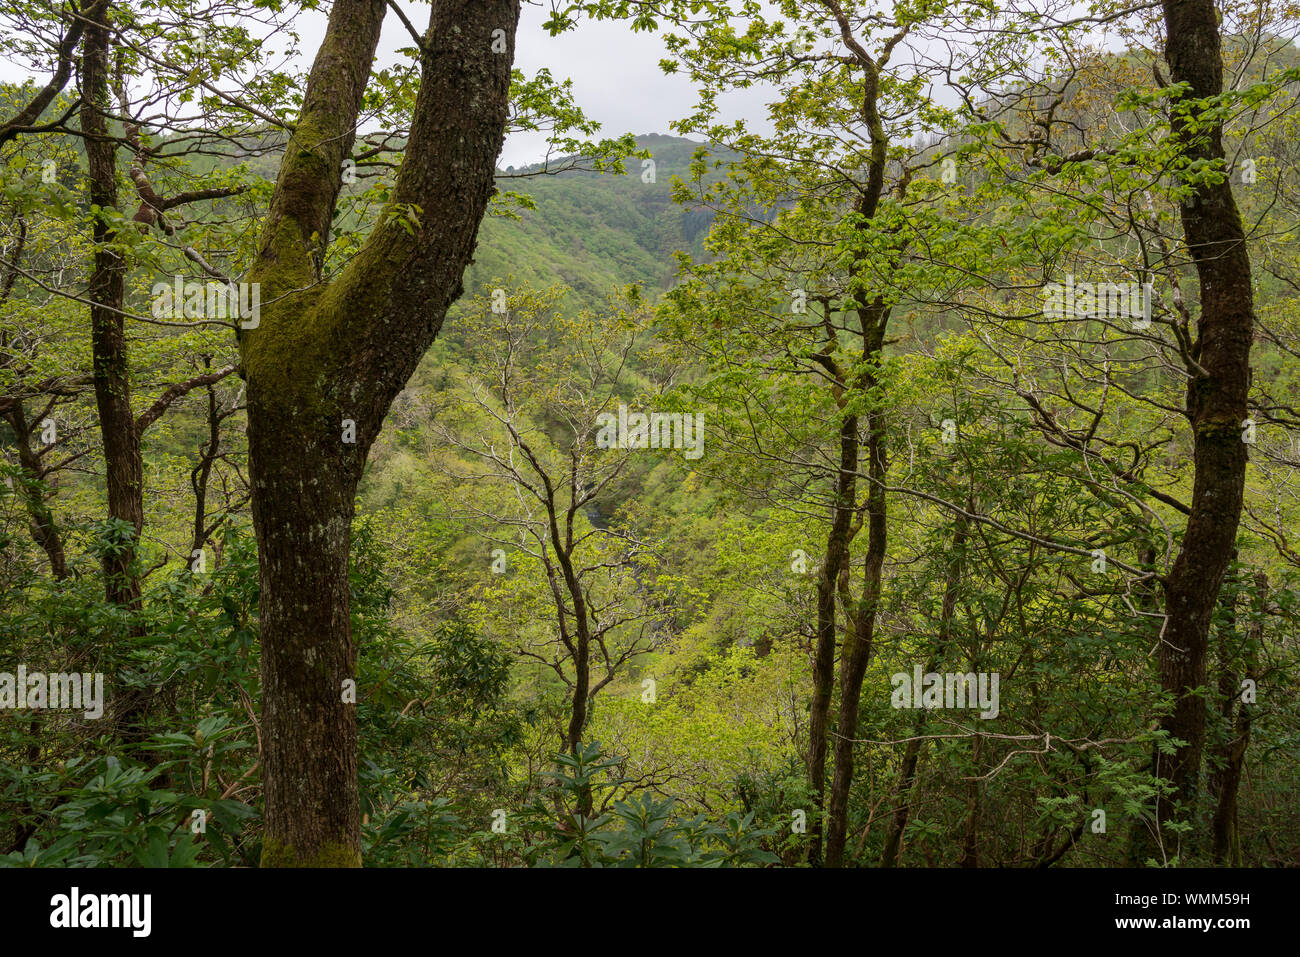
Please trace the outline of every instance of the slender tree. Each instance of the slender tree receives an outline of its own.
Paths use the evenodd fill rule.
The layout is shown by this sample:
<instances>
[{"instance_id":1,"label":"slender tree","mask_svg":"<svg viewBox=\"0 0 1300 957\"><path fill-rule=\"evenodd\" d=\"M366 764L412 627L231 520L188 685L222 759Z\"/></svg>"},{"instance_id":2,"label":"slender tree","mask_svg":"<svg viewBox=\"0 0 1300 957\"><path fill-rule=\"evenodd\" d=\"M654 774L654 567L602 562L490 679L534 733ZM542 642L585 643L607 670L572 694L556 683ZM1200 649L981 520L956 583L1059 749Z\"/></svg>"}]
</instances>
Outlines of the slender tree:
<instances>
[{"instance_id":1,"label":"slender tree","mask_svg":"<svg viewBox=\"0 0 1300 957\"><path fill-rule=\"evenodd\" d=\"M1241 217L1229 179L1198 176L1190 199L1180 207L1186 246L1196 270L1201 300L1194 354L1196 366L1188 381L1186 411L1193 437L1194 473L1190 511L1181 548L1164 581L1166 622L1160 645L1161 688L1174 697L1174 710L1161 720L1161 729L1183 742L1172 755L1154 752L1154 772L1172 782L1174 793L1161 796L1157 806L1157 826L1188 819L1195 807L1205 738L1206 705L1198 690L1205 684L1211 621L1221 585L1235 549L1247 466L1247 446L1243 439L1251 377L1250 354L1254 331L1254 299L1250 258ZM1163 5L1167 33L1165 53L1172 83L1187 85L1172 101L1171 131L1180 148L1184 170L1224 165L1223 124L1215 101L1223 92L1223 62L1218 16L1213 0L1167 0Z\"/></svg>"}]
</instances>

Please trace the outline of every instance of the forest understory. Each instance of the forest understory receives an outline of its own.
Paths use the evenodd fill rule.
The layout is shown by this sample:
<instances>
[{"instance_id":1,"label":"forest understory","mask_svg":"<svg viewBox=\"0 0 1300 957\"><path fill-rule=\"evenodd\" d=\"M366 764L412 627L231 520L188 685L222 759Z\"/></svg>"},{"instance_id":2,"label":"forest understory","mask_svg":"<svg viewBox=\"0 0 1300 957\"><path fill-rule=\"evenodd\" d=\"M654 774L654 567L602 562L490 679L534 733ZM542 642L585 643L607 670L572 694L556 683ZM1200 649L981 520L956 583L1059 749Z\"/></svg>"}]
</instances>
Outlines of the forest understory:
<instances>
[{"instance_id":1,"label":"forest understory","mask_svg":"<svg viewBox=\"0 0 1300 957\"><path fill-rule=\"evenodd\" d=\"M1270 868L1300 865L1300 49L1300 8L1291 2L867 0L435 0L5 0L0 18L0 867L479 867ZM628 61L659 43L664 74L689 91L668 130L635 134L590 116L554 45L613 28ZM503 164L520 137L542 145L531 165Z\"/></svg>"}]
</instances>

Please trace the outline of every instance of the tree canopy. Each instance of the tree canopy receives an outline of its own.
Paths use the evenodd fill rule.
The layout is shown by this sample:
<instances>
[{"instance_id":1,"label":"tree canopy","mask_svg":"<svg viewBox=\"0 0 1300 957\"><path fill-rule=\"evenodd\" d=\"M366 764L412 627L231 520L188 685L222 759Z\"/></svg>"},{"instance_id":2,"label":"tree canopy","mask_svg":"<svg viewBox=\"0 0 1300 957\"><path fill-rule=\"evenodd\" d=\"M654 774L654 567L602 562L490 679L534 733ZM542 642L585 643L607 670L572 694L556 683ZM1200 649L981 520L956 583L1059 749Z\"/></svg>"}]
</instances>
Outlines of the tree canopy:
<instances>
[{"instance_id":1,"label":"tree canopy","mask_svg":"<svg viewBox=\"0 0 1300 957\"><path fill-rule=\"evenodd\" d=\"M634 866L1082 868L1293 865L1300 860L1300 543L1300 293L1299 12L1292 4L1015 0L557 0L538 18L519 0L63 1L5 5L0 56L37 78L0 89L0 863L14 867ZM557 63L526 73L516 51L606 21L663 43L662 71L688 80L694 98L667 131L605 130ZM534 165L501 167L502 143L525 132L548 142ZM737 118L730 104L757 89L766 111Z\"/></svg>"}]
</instances>

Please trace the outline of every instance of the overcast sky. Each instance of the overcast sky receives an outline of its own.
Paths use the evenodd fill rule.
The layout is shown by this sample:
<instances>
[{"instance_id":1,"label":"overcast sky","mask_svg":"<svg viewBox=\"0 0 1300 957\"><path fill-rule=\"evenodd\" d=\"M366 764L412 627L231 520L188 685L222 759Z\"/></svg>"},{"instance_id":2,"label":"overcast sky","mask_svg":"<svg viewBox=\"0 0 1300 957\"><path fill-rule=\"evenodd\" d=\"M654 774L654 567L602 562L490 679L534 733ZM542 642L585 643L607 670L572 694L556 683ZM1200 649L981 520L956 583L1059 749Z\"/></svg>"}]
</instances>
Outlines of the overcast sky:
<instances>
[{"instance_id":1,"label":"overcast sky","mask_svg":"<svg viewBox=\"0 0 1300 957\"><path fill-rule=\"evenodd\" d=\"M581 22L577 29L553 38L541 27L550 14L547 8L525 4L517 35L516 66L529 75L547 66L555 77L573 79L575 99L588 116L602 124L603 135L669 133L669 122L686 114L696 100L689 78L682 75L666 76L658 66L667 53L659 33L635 33L623 22ZM543 157L545 139L542 134L512 136L507 142L500 161L501 167L526 165ZM766 117L764 92L758 88L729 95L720 101L728 117L741 116L756 122ZM385 25L380 57L392 59L394 50L409 43L409 36L393 16ZM401 5L411 21L422 29L427 22L427 5L401 0ZM311 43L319 42L320 33L313 33ZM304 31L304 47L310 41Z\"/></svg>"},{"instance_id":2,"label":"overcast sky","mask_svg":"<svg viewBox=\"0 0 1300 957\"><path fill-rule=\"evenodd\" d=\"M529 76L542 67L549 67L556 79L573 78L576 101L588 116L602 124L602 135L669 133L669 122L684 115L696 99L686 76L665 76L657 64L667 54L658 33L634 33L624 22L581 22L577 29L553 39L541 28L548 16L549 2L545 8L525 3L517 37L516 65ZM296 23L300 37L299 66L306 71L323 35L327 16L325 11L301 14ZM503 167L525 165L543 158L544 134L511 136L498 163ZM754 89L733 94L721 101L729 119L740 115L757 122L766 116L764 92ZM377 57L379 66L397 63L396 49L411 44L410 36L391 11L386 17ZM413 0L399 0L400 6L417 29L423 30L428 23L429 5ZM31 78L43 83L49 76L32 73L0 60L0 81L18 82Z\"/></svg>"},{"instance_id":3,"label":"overcast sky","mask_svg":"<svg viewBox=\"0 0 1300 957\"><path fill-rule=\"evenodd\" d=\"M636 133L669 133L669 122L686 114L696 100L689 78L680 74L666 77L657 64L668 54L658 33L633 33L625 22L584 22L575 30L552 39L541 27L547 15L539 8L526 5L518 33L516 64L528 74L546 66L558 77L572 77L576 101L589 116L602 124L604 134ZM544 145L536 135L512 137L504 149L501 165L520 165L537 159ZM766 116L763 92L756 89L731 96L722 101L728 113L739 112L753 121Z\"/></svg>"}]
</instances>

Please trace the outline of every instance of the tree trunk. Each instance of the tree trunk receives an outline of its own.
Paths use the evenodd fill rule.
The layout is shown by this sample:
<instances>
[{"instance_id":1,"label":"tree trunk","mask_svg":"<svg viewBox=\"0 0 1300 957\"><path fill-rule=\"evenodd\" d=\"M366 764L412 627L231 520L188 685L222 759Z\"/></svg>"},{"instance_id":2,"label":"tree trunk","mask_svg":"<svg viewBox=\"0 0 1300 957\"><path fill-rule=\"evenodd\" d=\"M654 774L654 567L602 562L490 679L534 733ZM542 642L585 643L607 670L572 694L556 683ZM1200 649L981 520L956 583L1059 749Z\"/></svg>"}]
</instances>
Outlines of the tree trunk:
<instances>
[{"instance_id":1,"label":"tree trunk","mask_svg":"<svg viewBox=\"0 0 1300 957\"><path fill-rule=\"evenodd\" d=\"M24 487L21 493L27 505L34 540L45 552L50 562L52 575L56 582L69 578L70 571L67 564L61 536L50 509L45 503L38 487ZM26 421L23 406L19 400L10 410L7 417L14 431L20 465L26 477L39 482L42 476L40 461L31 447L30 429ZM7 852L21 851L37 830L37 811L32 805L25 803L18 808L14 838ZM34 714L28 726L29 739L25 760L30 768L39 769L41 762L41 716Z\"/></svg>"},{"instance_id":2,"label":"tree trunk","mask_svg":"<svg viewBox=\"0 0 1300 957\"><path fill-rule=\"evenodd\" d=\"M852 622L847 624L841 656L841 690L831 797L827 817L826 865L840 867L847 834L847 802L853 774L853 752L861 685L871 653L877 605L880 597L886 542L887 519L884 486L886 475L886 425L883 411L877 408L869 413L867 449L869 487L866 498L868 537L865 561L863 593ZM864 225L858 228L865 234L865 223L874 218L883 194L888 156L888 140L878 106L880 66L853 37L848 21L838 9L832 9L845 44L849 47L863 72L861 116L870 133L871 160L867 167L867 181L856 203L856 213ZM862 340L861 366L852 372L853 389L864 396L878 385L874 367L880 361L890 309L882 300L858 296L856 308ZM856 272L866 256L858 251L853 258Z\"/></svg>"},{"instance_id":3,"label":"tree trunk","mask_svg":"<svg viewBox=\"0 0 1300 957\"><path fill-rule=\"evenodd\" d=\"M967 810L962 851L959 866L963 868L979 868L978 841L978 827L982 794L981 783L978 779L982 750L982 737L976 735L971 739L972 751L972 779L967 782Z\"/></svg>"},{"instance_id":4,"label":"tree trunk","mask_svg":"<svg viewBox=\"0 0 1300 957\"><path fill-rule=\"evenodd\" d=\"M1166 626L1160 648L1161 688L1175 697L1174 711L1161 720L1161 729L1186 743L1172 756L1154 753L1154 773L1172 782L1174 794L1157 799L1156 820L1164 856L1176 851L1176 838L1165 825L1190 818L1195 809L1205 734L1206 703L1192 692L1205 684L1208 634L1220 586L1233 553L1242 504L1247 453L1241 434L1247 411L1253 319L1251 269L1241 218L1227 178L1217 183L1201 183L1181 212L1186 244L1197 271L1200 293L1200 313L1193 357L1201 368L1191 370L1186 409L1194 437L1194 476L1190 515L1180 550L1165 580ZM1211 98L1223 92L1219 28L1213 0L1165 0L1166 56L1173 83L1188 83L1187 99ZM1223 166L1222 125L1193 107L1189 116L1175 114L1171 129L1187 163L1205 162ZM1181 98L1171 104L1179 111Z\"/></svg>"},{"instance_id":5,"label":"tree trunk","mask_svg":"<svg viewBox=\"0 0 1300 957\"><path fill-rule=\"evenodd\" d=\"M841 867L847 834L848 801L854 767L854 739L857 728L861 687L872 650L877 610L881 594L887 533L886 495L884 488L887 470L886 427L884 410L877 408L869 413L867 517L868 541L865 555L863 593L857 605L853 623L846 631L841 657L840 704L834 753L835 766L828 812L826 866ZM880 358L889 311L878 301L860 312L863 334L863 393L870 392L878 385L873 366Z\"/></svg>"},{"instance_id":6,"label":"tree trunk","mask_svg":"<svg viewBox=\"0 0 1300 957\"><path fill-rule=\"evenodd\" d=\"M30 520L33 539L47 555L53 576L57 582L66 579L70 573L60 533L52 513L38 487L24 487L21 493L26 505ZM44 476L40 461L32 448L30 429L22 402L17 400L6 415L14 432L19 464L28 479L38 483Z\"/></svg>"},{"instance_id":7,"label":"tree trunk","mask_svg":"<svg viewBox=\"0 0 1300 957\"><path fill-rule=\"evenodd\" d=\"M858 419L857 415L848 415L840 423L840 463L835 482L831 529L828 536L823 563L819 573L817 601L817 638L813 672L813 689L809 727L809 777L816 810L811 831L808 860L813 867L821 864L828 719L833 693L836 650L836 599L841 570L846 567L849 554L850 527L856 506L856 481L859 456Z\"/></svg>"},{"instance_id":8,"label":"tree trunk","mask_svg":"<svg viewBox=\"0 0 1300 957\"><path fill-rule=\"evenodd\" d=\"M143 462L139 430L133 413L129 361L124 315L126 263L113 247L117 231L105 214L95 217L92 233L95 246L93 269L87 288L91 317L93 377L104 457L108 518L118 524L110 534L115 547L105 552L102 563L107 601L132 611L140 611L142 588L136 563L137 548L144 523L143 492ZM84 32L81 81L82 101L80 120L87 159L89 201L106 212L118 209L116 143L109 138L109 17L111 2L96 8ZM147 721L157 692L146 686L122 694L116 717L128 742L139 744L148 737ZM146 634L138 620L128 628L128 642ZM139 757L155 765L164 759L157 752L142 752Z\"/></svg>"},{"instance_id":9,"label":"tree trunk","mask_svg":"<svg viewBox=\"0 0 1300 957\"><path fill-rule=\"evenodd\" d=\"M91 313L94 384L104 453L109 518L129 524L132 536L104 560L106 598L111 602L134 609L139 607L140 584L132 569L137 539L143 527L143 468L139 437L132 409L130 376L123 312L125 297L125 262L111 246L117 234L107 216L97 216L92 230L95 247L93 270L87 290ZM108 92L108 13L104 9L85 30L81 82L83 100L80 117L87 157L90 202L106 212L118 208L116 143L112 141L106 115L110 102Z\"/></svg>"},{"instance_id":10,"label":"tree trunk","mask_svg":"<svg viewBox=\"0 0 1300 957\"><path fill-rule=\"evenodd\" d=\"M348 570L351 519L359 469L330 444L322 422L316 429L265 404L250 391L249 452L254 465L253 516L259 545L263 760L266 837L262 865L293 864L324 866L359 864L359 799L357 779L356 705L344 701L344 680L355 679L356 654L351 633Z\"/></svg>"},{"instance_id":11,"label":"tree trunk","mask_svg":"<svg viewBox=\"0 0 1300 957\"><path fill-rule=\"evenodd\" d=\"M344 682L355 679L356 656L350 628L348 565L353 501L367 453L394 398L411 375L456 299L494 186L495 163L504 138L519 0L445 0L433 5L421 55L421 83L393 201L349 265L327 282L320 276L335 207L386 6L384 0L337 0L305 90L302 113L285 152L255 264L247 279L261 284L259 325L240 334L247 383L252 510L259 547L262 658L265 819L262 866L359 866L360 834L355 705L344 699Z\"/></svg>"}]
</instances>

